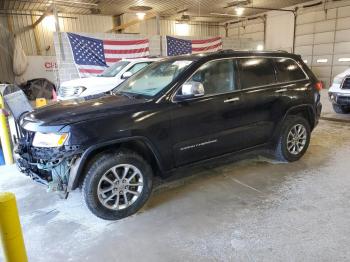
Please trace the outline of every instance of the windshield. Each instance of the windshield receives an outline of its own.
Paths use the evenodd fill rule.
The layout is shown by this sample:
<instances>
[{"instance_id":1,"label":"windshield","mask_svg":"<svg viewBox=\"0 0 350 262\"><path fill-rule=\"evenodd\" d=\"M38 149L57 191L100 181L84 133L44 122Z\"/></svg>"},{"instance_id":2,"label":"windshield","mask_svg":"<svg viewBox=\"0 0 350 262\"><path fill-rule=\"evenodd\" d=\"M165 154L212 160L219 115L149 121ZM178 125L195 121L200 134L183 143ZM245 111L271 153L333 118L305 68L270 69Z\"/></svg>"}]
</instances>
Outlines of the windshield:
<instances>
[{"instance_id":1,"label":"windshield","mask_svg":"<svg viewBox=\"0 0 350 262\"><path fill-rule=\"evenodd\" d=\"M104 72L97 76L100 77L115 77L121 70L127 66L130 62L126 61L120 61L107 68Z\"/></svg>"},{"instance_id":2,"label":"windshield","mask_svg":"<svg viewBox=\"0 0 350 262\"><path fill-rule=\"evenodd\" d=\"M185 69L192 63L192 61L186 60L180 60L176 61L172 60L170 61L166 61L156 62L147 67L122 84L121 84L115 93L128 93L148 96L152 97L156 95L161 91L169 84Z\"/></svg>"}]
</instances>

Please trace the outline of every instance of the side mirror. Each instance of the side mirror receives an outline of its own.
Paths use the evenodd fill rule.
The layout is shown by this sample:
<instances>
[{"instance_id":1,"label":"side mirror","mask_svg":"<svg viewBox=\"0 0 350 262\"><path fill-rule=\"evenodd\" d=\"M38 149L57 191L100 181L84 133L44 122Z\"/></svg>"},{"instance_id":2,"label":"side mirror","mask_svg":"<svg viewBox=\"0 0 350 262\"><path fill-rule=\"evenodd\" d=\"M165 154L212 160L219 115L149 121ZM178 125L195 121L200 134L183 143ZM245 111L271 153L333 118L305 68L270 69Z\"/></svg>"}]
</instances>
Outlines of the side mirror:
<instances>
[{"instance_id":1,"label":"side mirror","mask_svg":"<svg viewBox=\"0 0 350 262\"><path fill-rule=\"evenodd\" d=\"M130 78L133 74L132 72L128 71L124 73L123 72L122 79L126 79Z\"/></svg>"},{"instance_id":2,"label":"side mirror","mask_svg":"<svg viewBox=\"0 0 350 262\"><path fill-rule=\"evenodd\" d=\"M205 93L203 84L199 82L192 81L184 83L181 87L178 94L174 98L178 101L180 101L193 98L198 97L204 96Z\"/></svg>"}]
</instances>

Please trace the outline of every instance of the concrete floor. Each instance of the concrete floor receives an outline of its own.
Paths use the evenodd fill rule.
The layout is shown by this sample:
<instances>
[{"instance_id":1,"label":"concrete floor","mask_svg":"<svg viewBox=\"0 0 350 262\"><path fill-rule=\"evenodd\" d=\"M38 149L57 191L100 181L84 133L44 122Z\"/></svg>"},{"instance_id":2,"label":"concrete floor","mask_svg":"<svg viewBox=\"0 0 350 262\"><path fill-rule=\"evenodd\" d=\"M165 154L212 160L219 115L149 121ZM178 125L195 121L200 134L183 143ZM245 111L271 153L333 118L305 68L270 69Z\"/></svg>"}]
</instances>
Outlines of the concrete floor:
<instances>
[{"instance_id":1,"label":"concrete floor","mask_svg":"<svg viewBox=\"0 0 350 262\"><path fill-rule=\"evenodd\" d=\"M313 134L309 150L300 161L288 164L276 162L270 159L251 154L239 157L231 157L217 163L180 172L166 181L159 181L155 191L145 208L134 216L115 222L101 220L93 216L84 205L79 191L72 193L68 200L61 200L54 194L46 193L44 188L19 173L14 166L0 167L0 191L10 191L16 193L29 260L37 262L90 261L200 261L350 261L350 255L350 190L350 160L350 124L327 121L321 121ZM330 107L326 105L325 113L332 114ZM0 261L4 260L0 251Z\"/></svg>"}]
</instances>

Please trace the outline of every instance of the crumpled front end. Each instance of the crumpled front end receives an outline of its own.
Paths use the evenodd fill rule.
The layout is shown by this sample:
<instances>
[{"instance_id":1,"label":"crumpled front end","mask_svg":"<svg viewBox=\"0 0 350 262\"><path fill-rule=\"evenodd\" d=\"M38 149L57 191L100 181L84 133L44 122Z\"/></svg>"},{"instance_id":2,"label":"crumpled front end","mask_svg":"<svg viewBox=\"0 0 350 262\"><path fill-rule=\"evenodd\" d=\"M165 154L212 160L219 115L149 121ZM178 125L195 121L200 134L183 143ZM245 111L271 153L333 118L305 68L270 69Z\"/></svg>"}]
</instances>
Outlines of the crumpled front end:
<instances>
[{"instance_id":1,"label":"crumpled front end","mask_svg":"<svg viewBox=\"0 0 350 262\"><path fill-rule=\"evenodd\" d=\"M20 171L31 177L35 181L44 185L48 186L48 191L57 191L67 195L69 191L68 185L72 167L82 153L80 146L63 146L56 148L33 147L32 144L35 132L25 131L25 136L20 139L14 151L15 159Z\"/></svg>"}]
</instances>

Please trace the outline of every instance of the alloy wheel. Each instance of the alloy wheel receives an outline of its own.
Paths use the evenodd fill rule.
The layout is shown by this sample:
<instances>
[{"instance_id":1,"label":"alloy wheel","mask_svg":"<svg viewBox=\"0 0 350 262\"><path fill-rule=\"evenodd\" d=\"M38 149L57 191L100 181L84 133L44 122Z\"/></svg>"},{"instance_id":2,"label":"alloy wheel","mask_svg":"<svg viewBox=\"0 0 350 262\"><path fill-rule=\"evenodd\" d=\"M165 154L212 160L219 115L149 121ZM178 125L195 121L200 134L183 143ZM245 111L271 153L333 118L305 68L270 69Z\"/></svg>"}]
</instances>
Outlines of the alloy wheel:
<instances>
[{"instance_id":1,"label":"alloy wheel","mask_svg":"<svg viewBox=\"0 0 350 262\"><path fill-rule=\"evenodd\" d=\"M119 210L124 209L128 207L134 203L139 197L143 189L143 176L139 169L133 165L127 164L121 164L113 167L108 170L101 178L98 184L97 192L98 198L101 204L107 208L113 210Z\"/></svg>"},{"instance_id":2,"label":"alloy wheel","mask_svg":"<svg viewBox=\"0 0 350 262\"><path fill-rule=\"evenodd\" d=\"M290 130L287 137L287 148L290 153L294 155L299 155L297 154L301 153L304 148L307 141L307 131L305 127L301 124L295 124Z\"/></svg>"}]
</instances>

